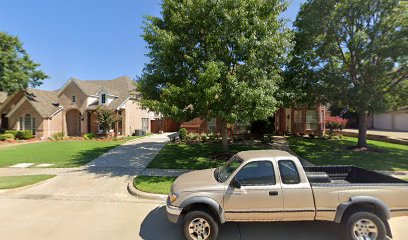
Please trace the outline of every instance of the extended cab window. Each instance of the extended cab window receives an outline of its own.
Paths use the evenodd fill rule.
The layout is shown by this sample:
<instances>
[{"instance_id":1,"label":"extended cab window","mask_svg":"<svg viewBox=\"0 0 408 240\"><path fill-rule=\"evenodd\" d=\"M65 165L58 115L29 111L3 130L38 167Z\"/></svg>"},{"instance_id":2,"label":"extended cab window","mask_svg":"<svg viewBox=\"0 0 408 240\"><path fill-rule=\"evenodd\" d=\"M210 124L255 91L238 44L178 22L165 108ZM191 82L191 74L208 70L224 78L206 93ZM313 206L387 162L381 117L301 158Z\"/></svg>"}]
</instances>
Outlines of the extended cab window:
<instances>
[{"instance_id":1,"label":"extended cab window","mask_svg":"<svg viewBox=\"0 0 408 240\"><path fill-rule=\"evenodd\" d=\"M237 181L239 181L242 186L246 186L267 185L275 185L276 183L275 174L272 163L269 161L256 161L247 164L237 173L235 177Z\"/></svg>"},{"instance_id":2,"label":"extended cab window","mask_svg":"<svg viewBox=\"0 0 408 240\"><path fill-rule=\"evenodd\" d=\"M296 166L293 161L289 160L282 160L284 161L279 161L278 166L279 164L280 176L281 174L282 183L287 184L299 184L300 182L300 177L297 169Z\"/></svg>"}]
</instances>

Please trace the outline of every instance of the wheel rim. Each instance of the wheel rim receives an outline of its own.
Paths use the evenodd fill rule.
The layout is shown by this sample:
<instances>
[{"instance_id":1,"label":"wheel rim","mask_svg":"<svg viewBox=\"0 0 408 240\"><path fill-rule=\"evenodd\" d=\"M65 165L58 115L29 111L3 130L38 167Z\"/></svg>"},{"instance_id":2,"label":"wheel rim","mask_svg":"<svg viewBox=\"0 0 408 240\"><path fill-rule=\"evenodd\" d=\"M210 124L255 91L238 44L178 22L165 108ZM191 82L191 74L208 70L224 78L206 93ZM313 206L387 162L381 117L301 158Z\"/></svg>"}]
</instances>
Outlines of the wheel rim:
<instances>
[{"instance_id":1,"label":"wheel rim","mask_svg":"<svg viewBox=\"0 0 408 240\"><path fill-rule=\"evenodd\" d=\"M355 222L353 229L353 231L355 239L360 240L377 240L378 236L378 229L376 224L370 220L366 219L362 219Z\"/></svg>"},{"instance_id":2,"label":"wheel rim","mask_svg":"<svg viewBox=\"0 0 408 240\"><path fill-rule=\"evenodd\" d=\"M210 236L211 231L210 227L211 228L207 220L203 218L196 218L190 222L189 227L189 234L192 239L197 240L205 240L209 238Z\"/></svg>"}]
</instances>

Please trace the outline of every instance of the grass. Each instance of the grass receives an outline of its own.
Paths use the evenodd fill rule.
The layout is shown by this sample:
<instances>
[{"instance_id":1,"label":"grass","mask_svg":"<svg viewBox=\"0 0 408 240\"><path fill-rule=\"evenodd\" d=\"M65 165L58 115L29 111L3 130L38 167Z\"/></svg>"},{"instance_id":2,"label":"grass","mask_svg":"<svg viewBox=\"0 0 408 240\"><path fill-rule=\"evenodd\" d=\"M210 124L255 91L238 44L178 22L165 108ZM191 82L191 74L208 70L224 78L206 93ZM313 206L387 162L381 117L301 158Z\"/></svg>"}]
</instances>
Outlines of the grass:
<instances>
[{"instance_id":1,"label":"grass","mask_svg":"<svg viewBox=\"0 0 408 240\"><path fill-rule=\"evenodd\" d=\"M20 163L55 164L50 167L77 167L85 164L96 158L109 150L122 144L125 141L60 141L58 142L46 142L18 145L0 148L0 167L5 167Z\"/></svg>"},{"instance_id":2,"label":"grass","mask_svg":"<svg viewBox=\"0 0 408 240\"><path fill-rule=\"evenodd\" d=\"M176 169L202 169L218 167L224 163L224 161L220 161L212 160L208 158L209 153L216 152L221 152L221 145L218 143L206 143L184 144L178 144L170 143L163 147L161 151L159 152L148 166L147 168ZM248 150L263 149L271 148L267 145L261 144L248 145L240 144L231 144L229 147L231 152L236 152Z\"/></svg>"},{"instance_id":3,"label":"grass","mask_svg":"<svg viewBox=\"0 0 408 240\"><path fill-rule=\"evenodd\" d=\"M0 176L0 189L12 189L26 186L30 185L55 177L55 175L27 175L23 176Z\"/></svg>"},{"instance_id":4,"label":"grass","mask_svg":"<svg viewBox=\"0 0 408 240\"><path fill-rule=\"evenodd\" d=\"M174 181L175 181L176 177L166 177L146 176L140 176L134 179L134 187L144 192L147 192L159 194L169 194L170 188Z\"/></svg>"},{"instance_id":5,"label":"grass","mask_svg":"<svg viewBox=\"0 0 408 240\"><path fill-rule=\"evenodd\" d=\"M368 143L370 147L380 151L363 151L359 152L348 149L356 144L357 138L346 137L342 139L334 140L308 139L288 137L291 149L299 155L312 162L318 165L353 165L373 170L404 171L408 171L408 146L405 145L369 140Z\"/></svg>"}]
</instances>

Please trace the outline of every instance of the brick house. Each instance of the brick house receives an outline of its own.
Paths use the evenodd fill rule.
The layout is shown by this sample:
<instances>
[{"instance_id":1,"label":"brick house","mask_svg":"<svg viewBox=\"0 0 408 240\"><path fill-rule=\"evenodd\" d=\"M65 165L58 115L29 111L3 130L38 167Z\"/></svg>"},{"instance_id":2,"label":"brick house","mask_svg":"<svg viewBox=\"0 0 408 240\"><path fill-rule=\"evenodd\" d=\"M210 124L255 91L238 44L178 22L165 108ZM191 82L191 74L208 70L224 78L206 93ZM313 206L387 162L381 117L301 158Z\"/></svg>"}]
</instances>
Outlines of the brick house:
<instances>
[{"instance_id":1,"label":"brick house","mask_svg":"<svg viewBox=\"0 0 408 240\"><path fill-rule=\"evenodd\" d=\"M290 108L281 108L276 112L275 117L275 133L282 135L287 132L298 134L309 134L313 133L317 135L323 135L326 129L324 121L326 116L331 114L327 111L327 107L323 105L319 105L310 107L302 106L297 106Z\"/></svg>"},{"instance_id":2,"label":"brick house","mask_svg":"<svg viewBox=\"0 0 408 240\"><path fill-rule=\"evenodd\" d=\"M114 110L119 120L112 128L115 134L127 136L135 132L135 130L144 130L150 133L150 121L156 117L155 113L142 108L136 100L136 95L134 88L133 81L127 77L120 77L112 80L81 80L73 78L69 79L60 90L52 91L48 91L36 89L29 89L14 94L8 97L0 107L1 120L0 124L3 128L19 130L32 130L37 138L47 138L56 133L61 132L68 136L80 136L86 133L91 133L98 134L102 132L98 123L95 111L99 106L105 106Z\"/></svg>"}]
</instances>

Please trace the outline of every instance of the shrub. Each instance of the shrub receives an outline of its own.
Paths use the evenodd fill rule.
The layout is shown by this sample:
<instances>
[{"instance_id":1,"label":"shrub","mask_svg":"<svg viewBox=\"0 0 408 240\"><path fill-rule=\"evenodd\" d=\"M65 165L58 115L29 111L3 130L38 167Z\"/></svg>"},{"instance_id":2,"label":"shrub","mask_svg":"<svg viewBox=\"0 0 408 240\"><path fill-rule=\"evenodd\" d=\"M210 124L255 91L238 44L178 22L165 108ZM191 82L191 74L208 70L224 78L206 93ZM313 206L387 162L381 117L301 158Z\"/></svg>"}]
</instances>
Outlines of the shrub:
<instances>
[{"instance_id":1,"label":"shrub","mask_svg":"<svg viewBox=\"0 0 408 240\"><path fill-rule=\"evenodd\" d=\"M64 133L60 132L59 132L57 133L56 133L52 135L52 139L55 141L62 141L64 138Z\"/></svg>"},{"instance_id":2,"label":"shrub","mask_svg":"<svg viewBox=\"0 0 408 240\"><path fill-rule=\"evenodd\" d=\"M14 135L9 133L5 133L5 134L0 135L0 139L1 141L8 140L14 140L15 138L15 136Z\"/></svg>"},{"instance_id":3,"label":"shrub","mask_svg":"<svg viewBox=\"0 0 408 240\"><path fill-rule=\"evenodd\" d=\"M193 134L189 134L189 138L193 141L198 141L200 137L200 135L195 133L191 133Z\"/></svg>"},{"instance_id":4,"label":"shrub","mask_svg":"<svg viewBox=\"0 0 408 240\"><path fill-rule=\"evenodd\" d=\"M33 138L33 134L31 130L24 130L22 131L18 131L15 137L18 139L25 140L27 140Z\"/></svg>"},{"instance_id":5,"label":"shrub","mask_svg":"<svg viewBox=\"0 0 408 240\"><path fill-rule=\"evenodd\" d=\"M207 140L207 134L203 133L200 135L200 139L203 143L204 142Z\"/></svg>"},{"instance_id":6,"label":"shrub","mask_svg":"<svg viewBox=\"0 0 408 240\"><path fill-rule=\"evenodd\" d=\"M339 129L342 130L346 125L348 120L346 119L344 119L338 116L334 116L336 117L326 117L325 121L326 127L328 127L330 130L330 135L333 135L335 129Z\"/></svg>"},{"instance_id":7,"label":"shrub","mask_svg":"<svg viewBox=\"0 0 408 240\"><path fill-rule=\"evenodd\" d=\"M84 134L84 136L83 136L85 140L92 140L96 138L96 135L92 133L87 133L89 134Z\"/></svg>"},{"instance_id":8,"label":"shrub","mask_svg":"<svg viewBox=\"0 0 408 240\"><path fill-rule=\"evenodd\" d=\"M15 139L19 131L17 130L7 130L3 133L6 134L12 134L14 137Z\"/></svg>"},{"instance_id":9,"label":"shrub","mask_svg":"<svg viewBox=\"0 0 408 240\"><path fill-rule=\"evenodd\" d=\"M188 133L187 129L183 128L180 128L178 133L179 135L180 140L184 140L182 141L186 140L186 138L188 134Z\"/></svg>"}]
</instances>

